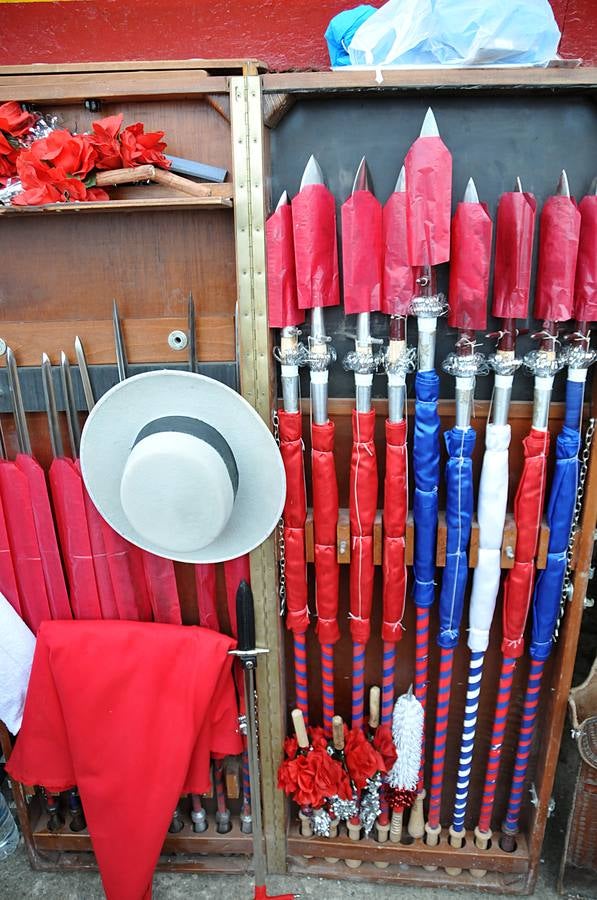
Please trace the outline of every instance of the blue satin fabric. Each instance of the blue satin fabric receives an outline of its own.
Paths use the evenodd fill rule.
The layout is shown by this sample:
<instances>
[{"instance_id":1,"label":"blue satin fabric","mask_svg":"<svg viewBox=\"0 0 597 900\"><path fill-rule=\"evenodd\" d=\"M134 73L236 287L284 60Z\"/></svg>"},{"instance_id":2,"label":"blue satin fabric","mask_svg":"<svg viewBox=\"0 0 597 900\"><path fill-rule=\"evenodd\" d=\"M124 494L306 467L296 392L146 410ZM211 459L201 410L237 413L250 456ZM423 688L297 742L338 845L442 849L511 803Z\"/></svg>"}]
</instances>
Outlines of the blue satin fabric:
<instances>
[{"instance_id":1,"label":"blue satin fabric","mask_svg":"<svg viewBox=\"0 0 597 900\"><path fill-rule=\"evenodd\" d=\"M567 380L566 387L566 402L565 419L564 424L570 429L577 431L580 429L581 421L581 413L584 396L585 383Z\"/></svg>"},{"instance_id":2,"label":"blue satin fabric","mask_svg":"<svg viewBox=\"0 0 597 900\"><path fill-rule=\"evenodd\" d=\"M446 522L447 526L446 549L446 563L443 574L439 605L440 629L437 641L441 648L455 648L458 642L468 575L467 550L470 538L473 510L472 454L475 446L476 433L470 426L466 431L454 428L445 433L444 437L449 457L446 467Z\"/></svg>"},{"instance_id":3,"label":"blue satin fabric","mask_svg":"<svg viewBox=\"0 0 597 900\"><path fill-rule=\"evenodd\" d=\"M417 607L431 607L435 597L435 568L438 510L438 488L440 473L440 451L439 440L440 422L437 406L439 395L439 377L435 371L416 372L415 383L415 417L413 447L413 460L415 487L413 506L413 514L415 533L414 558L414 601Z\"/></svg>"},{"instance_id":4,"label":"blue satin fabric","mask_svg":"<svg viewBox=\"0 0 597 900\"><path fill-rule=\"evenodd\" d=\"M550 654L559 611L566 564L567 550L574 512L578 485L580 434L577 428L579 422L583 391L578 392L578 388L583 388L583 384L567 381L567 404L565 421L575 421L576 427L564 425L556 441L556 461L547 511L547 519L550 530L546 568L539 575L536 582L533 599L533 618L530 657L537 660L546 660ZM569 417L569 402L573 407Z\"/></svg>"}]
</instances>

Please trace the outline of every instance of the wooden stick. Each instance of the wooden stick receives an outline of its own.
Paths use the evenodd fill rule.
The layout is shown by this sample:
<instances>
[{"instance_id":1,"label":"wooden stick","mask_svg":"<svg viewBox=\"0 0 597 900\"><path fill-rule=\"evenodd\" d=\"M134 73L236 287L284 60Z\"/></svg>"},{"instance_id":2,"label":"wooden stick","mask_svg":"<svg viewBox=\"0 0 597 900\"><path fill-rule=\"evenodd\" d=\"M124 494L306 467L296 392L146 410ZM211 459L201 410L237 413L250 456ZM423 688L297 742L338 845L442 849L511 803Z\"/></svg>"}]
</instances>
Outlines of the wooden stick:
<instances>
[{"instance_id":1,"label":"wooden stick","mask_svg":"<svg viewBox=\"0 0 597 900\"><path fill-rule=\"evenodd\" d=\"M98 172L95 178L96 186L110 186L119 184L134 183L140 181L154 180L156 170L153 165L143 165L132 168L124 168L107 171Z\"/></svg>"},{"instance_id":2,"label":"wooden stick","mask_svg":"<svg viewBox=\"0 0 597 900\"><path fill-rule=\"evenodd\" d=\"M302 712L298 709L294 709L291 714L293 724L299 747L306 750L309 746L309 740Z\"/></svg>"},{"instance_id":3,"label":"wooden stick","mask_svg":"<svg viewBox=\"0 0 597 900\"><path fill-rule=\"evenodd\" d=\"M197 197L207 197L212 196L212 186L208 184L203 184L197 183L168 171L156 168L152 180L158 183L172 188L180 192Z\"/></svg>"},{"instance_id":4,"label":"wooden stick","mask_svg":"<svg viewBox=\"0 0 597 900\"><path fill-rule=\"evenodd\" d=\"M334 716L332 720L332 725L333 745L336 750L344 750L344 740L343 721L341 716Z\"/></svg>"},{"instance_id":5,"label":"wooden stick","mask_svg":"<svg viewBox=\"0 0 597 900\"><path fill-rule=\"evenodd\" d=\"M369 701L369 728L374 731L379 726L380 714L380 686L374 686L370 688Z\"/></svg>"}]
</instances>

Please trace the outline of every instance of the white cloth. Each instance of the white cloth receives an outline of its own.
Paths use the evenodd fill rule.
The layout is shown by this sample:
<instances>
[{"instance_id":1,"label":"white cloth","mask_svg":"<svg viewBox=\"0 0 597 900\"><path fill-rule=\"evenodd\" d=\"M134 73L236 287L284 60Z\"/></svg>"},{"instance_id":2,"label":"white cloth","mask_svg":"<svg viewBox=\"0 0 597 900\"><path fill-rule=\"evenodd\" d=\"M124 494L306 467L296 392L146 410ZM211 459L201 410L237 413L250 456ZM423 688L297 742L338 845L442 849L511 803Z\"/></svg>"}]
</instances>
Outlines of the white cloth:
<instances>
[{"instance_id":1,"label":"white cloth","mask_svg":"<svg viewBox=\"0 0 597 900\"><path fill-rule=\"evenodd\" d=\"M0 718L12 734L16 734L21 726L23 711L36 642L33 634L4 596L0 592Z\"/></svg>"},{"instance_id":2,"label":"white cloth","mask_svg":"<svg viewBox=\"0 0 597 900\"><path fill-rule=\"evenodd\" d=\"M500 581L501 549L508 494L508 451L511 435L510 426L488 424L486 431L486 442L479 488L478 507L479 545L478 563L474 573L469 615L469 629L468 646L473 651L483 652L487 649L491 624L493 618Z\"/></svg>"}]
</instances>

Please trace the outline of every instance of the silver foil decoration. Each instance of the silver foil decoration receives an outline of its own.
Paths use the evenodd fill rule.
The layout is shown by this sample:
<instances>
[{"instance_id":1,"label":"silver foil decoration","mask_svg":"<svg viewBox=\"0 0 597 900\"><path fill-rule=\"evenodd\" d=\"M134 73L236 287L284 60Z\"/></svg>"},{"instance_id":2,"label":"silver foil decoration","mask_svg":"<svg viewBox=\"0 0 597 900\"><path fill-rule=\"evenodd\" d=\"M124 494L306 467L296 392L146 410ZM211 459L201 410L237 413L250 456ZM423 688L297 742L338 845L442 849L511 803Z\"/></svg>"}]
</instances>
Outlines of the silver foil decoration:
<instances>
[{"instance_id":1,"label":"silver foil decoration","mask_svg":"<svg viewBox=\"0 0 597 900\"><path fill-rule=\"evenodd\" d=\"M330 837L330 825L332 820L328 812L324 807L313 811L312 818L312 825L314 834L321 837Z\"/></svg>"},{"instance_id":2,"label":"silver foil decoration","mask_svg":"<svg viewBox=\"0 0 597 900\"><path fill-rule=\"evenodd\" d=\"M382 784L382 778L379 772L373 778L368 780L362 795L359 813L365 835L369 835L381 811L380 800L380 795Z\"/></svg>"},{"instance_id":3,"label":"silver foil decoration","mask_svg":"<svg viewBox=\"0 0 597 900\"><path fill-rule=\"evenodd\" d=\"M330 799L329 807L333 817L345 822L358 814L358 806L355 798L348 800L342 800L336 795Z\"/></svg>"}]
</instances>

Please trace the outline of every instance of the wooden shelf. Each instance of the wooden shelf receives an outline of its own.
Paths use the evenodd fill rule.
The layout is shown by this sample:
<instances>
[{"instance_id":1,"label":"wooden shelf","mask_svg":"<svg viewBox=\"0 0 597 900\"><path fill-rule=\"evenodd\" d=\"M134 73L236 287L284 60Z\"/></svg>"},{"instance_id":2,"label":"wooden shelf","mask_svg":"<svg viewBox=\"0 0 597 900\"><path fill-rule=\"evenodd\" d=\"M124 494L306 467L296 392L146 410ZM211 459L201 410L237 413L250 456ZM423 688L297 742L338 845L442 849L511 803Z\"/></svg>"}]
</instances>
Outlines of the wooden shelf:
<instances>
[{"instance_id":1,"label":"wooden shelf","mask_svg":"<svg viewBox=\"0 0 597 900\"><path fill-rule=\"evenodd\" d=\"M200 198L191 197L177 198L164 197L141 200L120 200L89 202L48 204L44 206L18 207L14 206L0 207L0 216L38 215L125 212L131 212L151 210L170 211L178 211L188 209L204 209L231 208L233 203L231 198L216 196Z\"/></svg>"}]
</instances>

